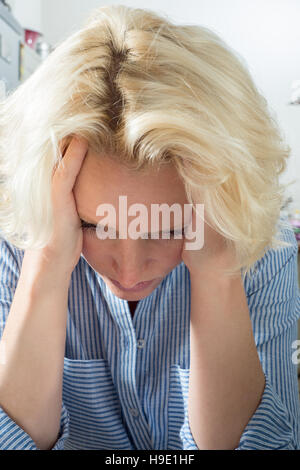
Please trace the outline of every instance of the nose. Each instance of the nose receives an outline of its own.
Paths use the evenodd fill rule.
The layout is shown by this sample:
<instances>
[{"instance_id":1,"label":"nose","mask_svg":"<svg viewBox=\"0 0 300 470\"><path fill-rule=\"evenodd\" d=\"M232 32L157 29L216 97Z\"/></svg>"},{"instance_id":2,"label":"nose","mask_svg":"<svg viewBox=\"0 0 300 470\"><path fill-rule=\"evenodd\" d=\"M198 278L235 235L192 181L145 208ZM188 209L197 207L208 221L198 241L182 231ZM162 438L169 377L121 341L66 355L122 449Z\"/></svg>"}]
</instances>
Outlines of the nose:
<instances>
[{"instance_id":1,"label":"nose","mask_svg":"<svg viewBox=\"0 0 300 470\"><path fill-rule=\"evenodd\" d=\"M147 278L146 271L149 260L149 256L142 245L141 240L124 239L126 240L119 239L114 253L113 254L113 260L114 280L118 281L124 288L130 289L140 282L150 280Z\"/></svg>"}]
</instances>

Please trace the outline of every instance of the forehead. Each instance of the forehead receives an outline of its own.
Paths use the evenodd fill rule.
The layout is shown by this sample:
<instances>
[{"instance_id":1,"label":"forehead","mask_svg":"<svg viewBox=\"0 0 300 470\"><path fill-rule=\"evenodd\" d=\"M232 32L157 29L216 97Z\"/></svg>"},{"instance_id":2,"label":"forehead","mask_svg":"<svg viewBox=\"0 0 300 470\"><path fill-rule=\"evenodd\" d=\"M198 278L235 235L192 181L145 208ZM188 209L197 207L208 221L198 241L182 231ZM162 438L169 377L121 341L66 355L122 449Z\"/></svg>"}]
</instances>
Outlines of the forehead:
<instances>
[{"instance_id":1,"label":"forehead","mask_svg":"<svg viewBox=\"0 0 300 470\"><path fill-rule=\"evenodd\" d=\"M155 166L146 169L141 172L131 169L120 163L117 159L105 154L98 154L92 151L89 151L84 161L74 187L74 192L77 202L85 212L89 209L93 211L98 204L107 203L118 205L118 199L120 195L127 196L128 204L142 203L146 205L167 203L171 205L175 203L183 204L188 203L185 192L184 185L172 163L165 164L159 167Z\"/></svg>"}]
</instances>

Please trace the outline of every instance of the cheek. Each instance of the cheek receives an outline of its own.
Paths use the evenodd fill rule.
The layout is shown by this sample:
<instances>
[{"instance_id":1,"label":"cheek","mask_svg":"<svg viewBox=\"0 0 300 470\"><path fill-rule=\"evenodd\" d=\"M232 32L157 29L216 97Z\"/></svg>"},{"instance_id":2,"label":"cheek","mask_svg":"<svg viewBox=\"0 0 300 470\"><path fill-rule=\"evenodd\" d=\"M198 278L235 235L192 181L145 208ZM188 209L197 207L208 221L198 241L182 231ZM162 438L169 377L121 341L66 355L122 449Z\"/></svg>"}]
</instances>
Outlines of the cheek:
<instances>
[{"instance_id":1,"label":"cheek","mask_svg":"<svg viewBox=\"0 0 300 470\"><path fill-rule=\"evenodd\" d=\"M95 249L95 240L93 241L90 237L83 234L83 240L82 251L84 255L90 255Z\"/></svg>"},{"instance_id":2,"label":"cheek","mask_svg":"<svg viewBox=\"0 0 300 470\"><path fill-rule=\"evenodd\" d=\"M162 265L167 266L174 266L180 262L181 262L181 258L183 246L183 240L171 240L167 242L164 242L158 246L155 252L156 256L154 257L159 260Z\"/></svg>"},{"instance_id":3,"label":"cheek","mask_svg":"<svg viewBox=\"0 0 300 470\"><path fill-rule=\"evenodd\" d=\"M99 260L103 266L103 259L105 259L105 254L106 252L105 245L101 244L95 237L95 240L92 236L83 234L83 240L82 253L88 262L93 268L97 270L97 265L99 265Z\"/></svg>"}]
</instances>

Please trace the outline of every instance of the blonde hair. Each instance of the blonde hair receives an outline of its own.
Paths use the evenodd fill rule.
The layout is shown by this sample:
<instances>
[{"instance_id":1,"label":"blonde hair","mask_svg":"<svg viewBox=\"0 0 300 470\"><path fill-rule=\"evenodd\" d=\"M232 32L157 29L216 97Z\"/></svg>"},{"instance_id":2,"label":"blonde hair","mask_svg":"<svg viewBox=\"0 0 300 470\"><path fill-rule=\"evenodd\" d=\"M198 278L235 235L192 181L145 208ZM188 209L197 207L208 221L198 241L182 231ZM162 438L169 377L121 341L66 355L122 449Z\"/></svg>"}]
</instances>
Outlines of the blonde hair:
<instances>
[{"instance_id":1,"label":"blonde hair","mask_svg":"<svg viewBox=\"0 0 300 470\"><path fill-rule=\"evenodd\" d=\"M168 19L148 10L131 8L120 5L94 9L88 20L80 30L61 42L32 75L0 104L0 226L4 237L20 249L41 248L49 241L53 227L51 197L51 178L54 167L62 158L62 153L74 135L85 137L95 152L111 154L137 170L172 162L181 176L190 203L203 202L211 226L224 237L234 250L238 261L236 269L244 269L244 276L269 248L277 248L290 245L276 237L285 187L279 183L278 177L285 169L290 149L283 141L278 125L270 112L265 98L258 92L242 59L213 32L202 26L172 24Z\"/></svg>"}]
</instances>

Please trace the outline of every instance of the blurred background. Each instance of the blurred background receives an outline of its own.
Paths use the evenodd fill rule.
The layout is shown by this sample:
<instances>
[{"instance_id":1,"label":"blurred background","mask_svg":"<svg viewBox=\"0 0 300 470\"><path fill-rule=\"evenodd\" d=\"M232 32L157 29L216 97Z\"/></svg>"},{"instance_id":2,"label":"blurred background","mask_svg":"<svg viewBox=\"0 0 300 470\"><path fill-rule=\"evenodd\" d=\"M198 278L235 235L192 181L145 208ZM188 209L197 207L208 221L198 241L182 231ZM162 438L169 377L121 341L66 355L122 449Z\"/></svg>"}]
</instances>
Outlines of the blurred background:
<instances>
[{"instance_id":1,"label":"blurred background","mask_svg":"<svg viewBox=\"0 0 300 470\"><path fill-rule=\"evenodd\" d=\"M81 27L92 9L109 4L122 4L133 7L146 8L165 14L175 23L198 24L208 27L221 36L240 55L247 66L259 90L267 99L270 109L278 121L285 139L292 149L291 155L287 170L281 178L282 182L291 184L286 193L286 200L281 210L288 216L300 246L300 59L300 0L294 0L199 0L152 0L150 4L147 0L125 1L117 2L113 0L0 0L0 98L10 93L30 76L55 48L58 44ZM300 263L298 258L298 279L300 284Z\"/></svg>"}]
</instances>

